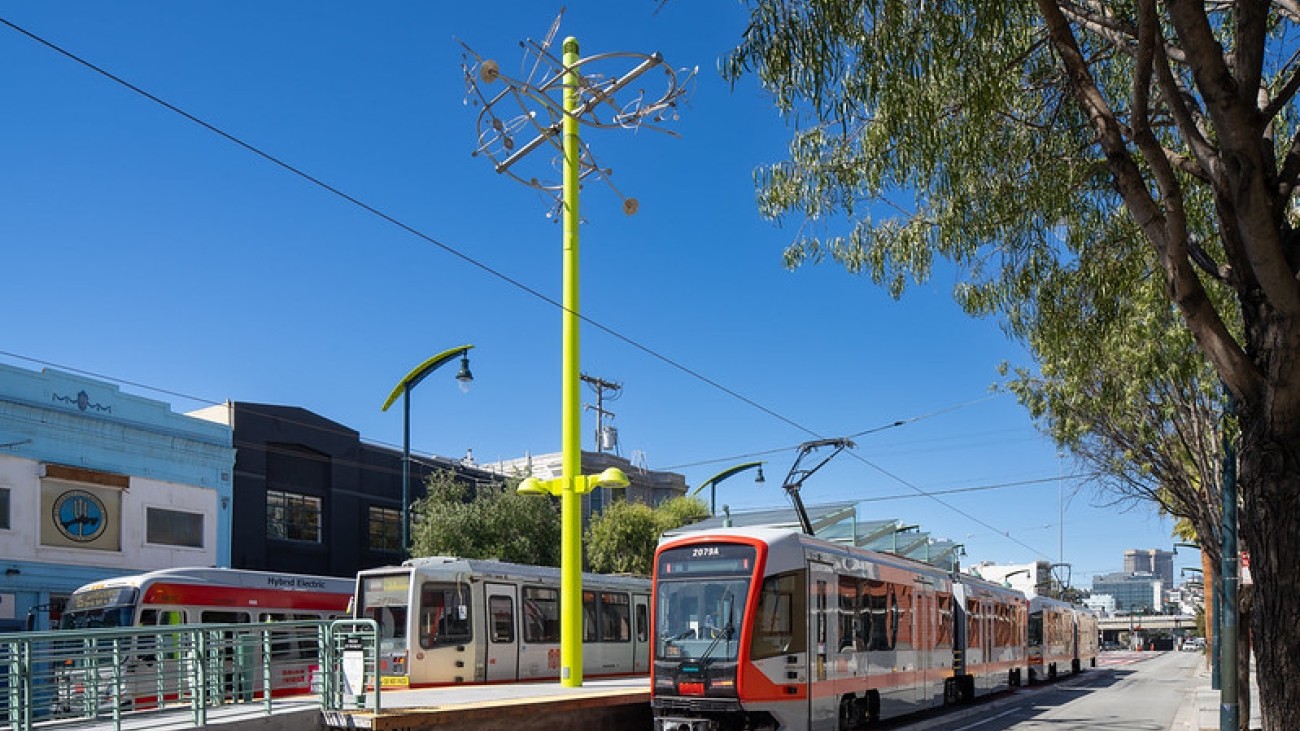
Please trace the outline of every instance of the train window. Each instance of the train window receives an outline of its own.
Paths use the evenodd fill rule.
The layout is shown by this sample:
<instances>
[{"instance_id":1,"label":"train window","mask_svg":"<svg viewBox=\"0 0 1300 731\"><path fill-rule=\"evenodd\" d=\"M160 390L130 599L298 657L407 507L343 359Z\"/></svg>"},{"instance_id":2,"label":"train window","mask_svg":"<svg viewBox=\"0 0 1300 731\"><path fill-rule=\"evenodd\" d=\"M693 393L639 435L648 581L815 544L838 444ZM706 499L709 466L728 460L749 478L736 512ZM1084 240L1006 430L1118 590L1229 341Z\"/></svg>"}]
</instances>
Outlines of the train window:
<instances>
[{"instance_id":1,"label":"train window","mask_svg":"<svg viewBox=\"0 0 1300 731\"><path fill-rule=\"evenodd\" d=\"M428 582L421 585L419 608L419 643L422 648L427 649L441 646L467 643L472 637L471 620L472 612L470 590L463 584Z\"/></svg>"},{"instance_id":2,"label":"train window","mask_svg":"<svg viewBox=\"0 0 1300 731\"><path fill-rule=\"evenodd\" d=\"M597 605L597 596L595 592L587 591L583 591L583 609L582 613L583 629L583 638L584 642L593 642L597 641L597 618L598 614Z\"/></svg>"},{"instance_id":3,"label":"train window","mask_svg":"<svg viewBox=\"0 0 1300 731\"><path fill-rule=\"evenodd\" d=\"M560 642L559 625L559 593L557 589L532 586L524 586L523 591L524 625L524 641L530 643L556 643Z\"/></svg>"},{"instance_id":4,"label":"train window","mask_svg":"<svg viewBox=\"0 0 1300 731\"><path fill-rule=\"evenodd\" d=\"M491 641L495 643L514 643L514 617L513 598L506 596L497 595L489 597L489 612L491 627Z\"/></svg>"},{"instance_id":5,"label":"train window","mask_svg":"<svg viewBox=\"0 0 1300 731\"><path fill-rule=\"evenodd\" d=\"M799 653L807 650L806 626L807 602L806 575L802 570L765 578L760 595L751 653L754 660L789 653Z\"/></svg>"},{"instance_id":6,"label":"train window","mask_svg":"<svg viewBox=\"0 0 1300 731\"><path fill-rule=\"evenodd\" d=\"M864 649L861 643L861 617L858 598L860 581L852 577L839 576L839 618L840 632L839 651L844 652L860 650Z\"/></svg>"},{"instance_id":7,"label":"train window","mask_svg":"<svg viewBox=\"0 0 1300 731\"><path fill-rule=\"evenodd\" d=\"M609 642L628 642L631 638L630 615L630 600L627 594L606 592L601 594L600 613L601 618L600 629L600 641Z\"/></svg>"},{"instance_id":8,"label":"train window","mask_svg":"<svg viewBox=\"0 0 1300 731\"><path fill-rule=\"evenodd\" d=\"M648 637L648 613L647 606L643 603L638 603L635 608L636 612L636 630L637 642L642 643L647 641Z\"/></svg>"},{"instance_id":9,"label":"train window","mask_svg":"<svg viewBox=\"0 0 1300 731\"><path fill-rule=\"evenodd\" d=\"M972 599L967 601L967 646L974 648L982 648L984 645L983 634L983 615L981 609L981 605L978 600Z\"/></svg>"},{"instance_id":10,"label":"train window","mask_svg":"<svg viewBox=\"0 0 1300 731\"><path fill-rule=\"evenodd\" d=\"M938 630L934 646L941 648L950 648L953 643L954 622L953 609L953 596L946 594L937 594Z\"/></svg>"},{"instance_id":11,"label":"train window","mask_svg":"<svg viewBox=\"0 0 1300 731\"><path fill-rule=\"evenodd\" d=\"M1028 643L1031 645L1043 645L1043 614L1040 610L1039 612L1030 613L1028 623Z\"/></svg>"},{"instance_id":12,"label":"train window","mask_svg":"<svg viewBox=\"0 0 1300 731\"><path fill-rule=\"evenodd\" d=\"M862 604L865 615L863 622L870 625L866 629L867 649L873 651L884 651L893 650L897 643L901 612L898 587L881 581L866 580L863 587Z\"/></svg>"}]
</instances>

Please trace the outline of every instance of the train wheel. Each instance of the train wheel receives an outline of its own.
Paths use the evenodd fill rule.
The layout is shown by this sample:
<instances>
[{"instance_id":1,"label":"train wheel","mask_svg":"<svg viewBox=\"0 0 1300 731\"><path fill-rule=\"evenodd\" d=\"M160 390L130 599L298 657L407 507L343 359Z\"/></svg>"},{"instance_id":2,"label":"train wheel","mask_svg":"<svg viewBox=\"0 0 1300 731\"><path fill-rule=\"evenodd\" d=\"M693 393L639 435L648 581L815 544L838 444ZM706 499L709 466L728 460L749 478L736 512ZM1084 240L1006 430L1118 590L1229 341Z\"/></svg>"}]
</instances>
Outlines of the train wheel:
<instances>
[{"instance_id":1,"label":"train wheel","mask_svg":"<svg viewBox=\"0 0 1300 731\"><path fill-rule=\"evenodd\" d=\"M842 697L839 707L839 727L840 731L849 731L858 727L862 721L859 702L853 694L849 694Z\"/></svg>"},{"instance_id":2,"label":"train wheel","mask_svg":"<svg viewBox=\"0 0 1300 731\"><path fill-rule=\"evenodd\" d=\"M866 706L866 720L870 723L874 723L880 720L880 699L878 691L873 690L868 692L867 696L865 700Z\"/></svg>"}]
</instances>

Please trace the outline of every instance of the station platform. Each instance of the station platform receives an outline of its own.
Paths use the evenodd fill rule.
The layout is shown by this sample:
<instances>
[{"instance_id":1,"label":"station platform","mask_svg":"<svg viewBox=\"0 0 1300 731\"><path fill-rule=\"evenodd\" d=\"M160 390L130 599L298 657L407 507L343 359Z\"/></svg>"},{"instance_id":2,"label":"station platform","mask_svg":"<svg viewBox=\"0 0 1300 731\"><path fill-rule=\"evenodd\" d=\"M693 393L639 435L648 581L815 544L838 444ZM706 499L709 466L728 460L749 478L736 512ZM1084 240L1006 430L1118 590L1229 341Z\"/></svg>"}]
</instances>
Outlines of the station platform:
<instances>
[{"instance_id":1,"label":"station platform","mask_svg":"<svg viewBox=\"0 0 1300 731\"><path fill-rule=\"evenodd\" d=\"M374 731L412 731L447 728L470 731L517 731L522 727L534 731L542 729L558 731L598 728L649 728L652 722L648 676L587 680L578 688L562 687L557 681L484 685L465 685L413 690L383 690L380 713L362 710L324 713L321 726L328 729L370 729Z\"/></svg>"}]
</instances>

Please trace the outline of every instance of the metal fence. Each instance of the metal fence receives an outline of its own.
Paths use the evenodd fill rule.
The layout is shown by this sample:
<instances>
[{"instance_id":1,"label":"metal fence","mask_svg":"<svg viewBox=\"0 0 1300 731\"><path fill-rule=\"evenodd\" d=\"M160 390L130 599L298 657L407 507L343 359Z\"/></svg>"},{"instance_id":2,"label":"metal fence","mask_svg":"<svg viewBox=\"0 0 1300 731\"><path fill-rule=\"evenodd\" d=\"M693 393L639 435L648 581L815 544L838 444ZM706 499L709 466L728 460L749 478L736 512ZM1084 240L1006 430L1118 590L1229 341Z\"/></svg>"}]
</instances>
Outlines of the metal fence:
<instances>
[{"instance_id":1,"label":"metal fence","mask_svg":"<svg viewBox=\"0 0 1300 731\"><path fill-rule=\"evenodd\" d=\"M375 682L377 625L372 620L341 620L232 624L187 625L0 634L0 728L16 731L87 721L121 730L125 723L135 730L187 721L195 727L204 726L214 709L232 709L269 715L284 703L313 704L324 710L380 710L379 684Z\"/></svg>"}]
</instances>

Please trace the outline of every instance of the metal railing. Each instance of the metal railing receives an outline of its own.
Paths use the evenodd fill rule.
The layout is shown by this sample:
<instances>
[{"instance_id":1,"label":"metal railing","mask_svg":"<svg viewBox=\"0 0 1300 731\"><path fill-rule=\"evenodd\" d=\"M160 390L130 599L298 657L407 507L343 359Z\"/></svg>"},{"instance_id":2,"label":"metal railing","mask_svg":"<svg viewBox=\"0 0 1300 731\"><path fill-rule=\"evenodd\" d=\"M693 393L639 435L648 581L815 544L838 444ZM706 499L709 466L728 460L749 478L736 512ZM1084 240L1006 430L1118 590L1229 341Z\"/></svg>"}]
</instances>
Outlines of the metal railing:
<instances>
[{"instance_id":1,"label":"metal railing","mask_svg":"<svg viewBox=\"0 0 1300 731\"><path fill-rule=\"evenodd\" d=\"M271 714L277 704L296 703L331 710L379 709L376 642L377 626L372 620L319 621L185 625L0 634L0 729L20 731L84 721L106 724L119 731L127 721L132 729L148 728L152 724L175 726L181 717L197 728L206 725L210 711L235 707L246 713Z\"/></svg>"}]
</instances>

